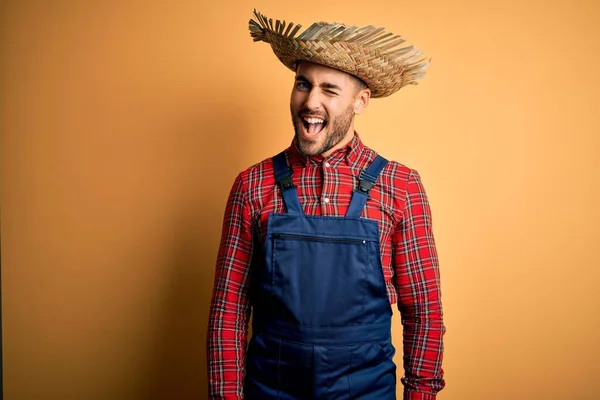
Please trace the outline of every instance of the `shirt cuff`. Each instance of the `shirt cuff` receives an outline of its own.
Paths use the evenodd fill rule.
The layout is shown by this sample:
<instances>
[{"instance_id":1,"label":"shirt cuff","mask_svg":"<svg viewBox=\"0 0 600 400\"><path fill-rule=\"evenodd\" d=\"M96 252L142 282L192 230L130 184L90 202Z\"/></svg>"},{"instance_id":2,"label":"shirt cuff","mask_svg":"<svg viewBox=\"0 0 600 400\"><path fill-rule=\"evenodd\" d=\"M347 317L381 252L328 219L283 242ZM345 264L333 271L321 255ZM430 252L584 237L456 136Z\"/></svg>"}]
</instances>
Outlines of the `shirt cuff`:
<instances>
[{"instance_id":1,"label":"shirt cuff","mask_svg":"<svg viewBox=\"0 0 600 400\"><path fill-rule=\"evenodd\" d=\"M436 400L436 395L435 395L428 393L421 392L415 391L406 391L405 389L404 393L403 400Z\"/></svg>"}]
</instances>

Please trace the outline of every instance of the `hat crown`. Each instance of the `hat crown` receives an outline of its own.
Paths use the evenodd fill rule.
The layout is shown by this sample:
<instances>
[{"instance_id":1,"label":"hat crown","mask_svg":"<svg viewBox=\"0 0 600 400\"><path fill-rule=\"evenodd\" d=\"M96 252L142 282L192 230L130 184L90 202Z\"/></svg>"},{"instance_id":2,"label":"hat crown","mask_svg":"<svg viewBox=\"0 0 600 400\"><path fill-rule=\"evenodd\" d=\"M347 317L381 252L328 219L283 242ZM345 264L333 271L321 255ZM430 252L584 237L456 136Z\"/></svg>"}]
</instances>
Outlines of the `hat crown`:
<instances>
[{"instance_id":1,"label":"hat crown","mask_svg":"<svg viewBox=\"0 0 600 400\"><path fill-rule=\"evenodd\" d=\"M421 56L421 52L412 46L399 47L406 41L400 36L385 32L383 27L368 26L360 28L339 23L322 21L313 23L304 31L297 35L302 26L268 18L255 10L254 14L257 21L251 19L248 24L253 41L263 41L269 43L278 59L291 70L295 70L298 60L304 60L328 66L356 76L367 84L371 91L372 97L386 97L409 84L416 84L417 79L422 78L428 65L428 60L416 58Z\"/></svg>"}]
</instances>

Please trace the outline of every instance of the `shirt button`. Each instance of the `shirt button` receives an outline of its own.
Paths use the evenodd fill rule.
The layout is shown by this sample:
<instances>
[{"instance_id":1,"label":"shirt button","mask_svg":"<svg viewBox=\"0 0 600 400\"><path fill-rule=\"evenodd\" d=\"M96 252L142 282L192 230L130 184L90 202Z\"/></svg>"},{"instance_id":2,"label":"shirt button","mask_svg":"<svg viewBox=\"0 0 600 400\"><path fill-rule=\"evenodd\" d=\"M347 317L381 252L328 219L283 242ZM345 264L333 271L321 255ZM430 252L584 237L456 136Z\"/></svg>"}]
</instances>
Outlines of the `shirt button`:
<instances>
[{"instance_id":1,"label":"shirt button","mask_svg":"<svg viewBox=\"0 0 600 400\"><path fill-rule=\"evenodd\" d=\"M330 199L326 197L322 200L326 203L329 203Z\"/></svg>"},{"instance_id":2,"label":"shirt button","mask_svg":"<svg viewBox=\"0 0 600 400\"><path fill-rule=\"evenodd\" d=\"M325 162L325 167L330 167L331 165L327 162Z\"/></svg>"}]
</instances>

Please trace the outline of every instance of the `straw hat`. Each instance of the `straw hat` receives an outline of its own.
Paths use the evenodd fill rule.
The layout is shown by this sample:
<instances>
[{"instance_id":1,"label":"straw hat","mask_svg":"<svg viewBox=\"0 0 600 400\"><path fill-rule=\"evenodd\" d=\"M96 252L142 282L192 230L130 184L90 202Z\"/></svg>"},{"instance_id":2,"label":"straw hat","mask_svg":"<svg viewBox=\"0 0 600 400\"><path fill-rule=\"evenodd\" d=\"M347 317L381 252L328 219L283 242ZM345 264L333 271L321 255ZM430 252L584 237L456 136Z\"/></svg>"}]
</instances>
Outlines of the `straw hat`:
<instances>
[{"instance_id":1,"label":"straw hat","mask_svg":"<svg viewBox=\"0 0 600 400\"><path fill-rule=\"evenodd\" d=\"M338 23L316 22L300 34L296 35L302 26L268 18L254 10L256 21L252 19L249 22L250 33L254 41L263 41L270 44L276 56L288 68L295 72L297 61L304 60L320 64L349 73L363 80L371 90L371 97L385 97L394 93L404 86L417 83L417 79L422 78L429 61L420 57L422 53L413 46L399 47L405 40L400 36L385 32L383 28L368 26L359 28Z\"/></svg>"}]
</instances>

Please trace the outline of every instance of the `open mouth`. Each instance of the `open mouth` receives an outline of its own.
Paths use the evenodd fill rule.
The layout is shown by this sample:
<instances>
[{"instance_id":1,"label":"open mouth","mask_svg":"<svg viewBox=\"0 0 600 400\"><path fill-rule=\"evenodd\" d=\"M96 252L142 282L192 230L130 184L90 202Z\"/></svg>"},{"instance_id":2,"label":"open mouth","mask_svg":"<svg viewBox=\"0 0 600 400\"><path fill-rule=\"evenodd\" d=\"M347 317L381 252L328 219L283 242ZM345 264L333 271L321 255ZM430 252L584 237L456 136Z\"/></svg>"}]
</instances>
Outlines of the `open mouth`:
<instances>
[{"instance_id":1,"label":"open mouth","mask_svg":"<svg viewBox=\"0 0 600 400\"><path fill-rule=\"evenodd\" d=\"M308 117L304 116L306 117L301 117L301 120L307 134L310 135L318 135L327 124L327 120L317 117Z\"/></svg>"}]
</instances>

